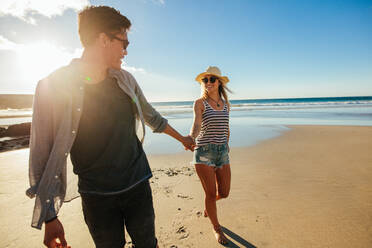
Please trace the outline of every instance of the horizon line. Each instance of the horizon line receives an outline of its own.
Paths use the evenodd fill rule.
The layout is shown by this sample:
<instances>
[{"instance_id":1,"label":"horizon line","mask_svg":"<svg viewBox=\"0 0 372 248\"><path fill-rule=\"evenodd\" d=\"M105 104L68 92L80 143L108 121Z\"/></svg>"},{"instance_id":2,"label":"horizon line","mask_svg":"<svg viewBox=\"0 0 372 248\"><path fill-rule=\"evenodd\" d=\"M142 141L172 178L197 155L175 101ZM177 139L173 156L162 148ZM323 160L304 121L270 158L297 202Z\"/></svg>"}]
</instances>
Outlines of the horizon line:
<instances>
[{"instance_id":1,"label":"horizon line","mask_svg":"<svg viewBox=\"0 0 372 248\"><path fill-rule=\"evenodd\" d=\"M346 96L322 96L302 97L288 97L268 98L245 98L233 99L229 99L230 101L249 100L271 100L290 99L305 99L324 98L338 98L357 97L372 97L372 95L350 95ZM4 93L0 93L0 96L32 96L35 94L30 94L26 93L24 94L8 93L2 94ZM196 100L194 99L190 100L181 100L173 101L175 100L169 101L148 101L151 103L155 103L174 102L188 102Z\"/></svg>"}]
</instances>

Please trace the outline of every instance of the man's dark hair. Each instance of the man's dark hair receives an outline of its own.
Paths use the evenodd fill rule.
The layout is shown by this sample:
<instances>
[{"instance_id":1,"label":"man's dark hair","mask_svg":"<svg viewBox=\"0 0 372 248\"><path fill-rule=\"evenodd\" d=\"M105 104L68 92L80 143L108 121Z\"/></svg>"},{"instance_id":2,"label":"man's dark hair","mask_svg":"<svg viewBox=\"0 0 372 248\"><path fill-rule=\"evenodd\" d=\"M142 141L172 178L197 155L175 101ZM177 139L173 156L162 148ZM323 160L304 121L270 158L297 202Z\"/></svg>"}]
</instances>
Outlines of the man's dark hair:
<instances>
[{"instance_id":1,"label":"man's dark hair","mask_svg":"<svg viewBox=\"0 0 372 248\"><path fill-rule=\"evenodd\" d=\"M80 39L83 47L86 47L93 43L100 33L106 33L111 34L116 32L117 33L123 30L127 30L131 27L131 22L117 10L113 8L106 6L89 6L84 9L78 14L78 26Z\"/></svg>"}]
</instances>

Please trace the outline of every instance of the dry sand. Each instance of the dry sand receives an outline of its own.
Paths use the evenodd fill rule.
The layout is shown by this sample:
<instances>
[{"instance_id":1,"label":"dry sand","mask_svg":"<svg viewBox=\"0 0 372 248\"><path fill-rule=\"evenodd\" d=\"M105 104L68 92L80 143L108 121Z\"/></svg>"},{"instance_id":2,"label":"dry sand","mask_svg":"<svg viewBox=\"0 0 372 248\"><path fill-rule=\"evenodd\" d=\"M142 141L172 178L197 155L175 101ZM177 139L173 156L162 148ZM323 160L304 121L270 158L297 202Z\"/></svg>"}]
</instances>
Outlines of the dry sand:
<instances>
[{"instance_id":1,"label":"dry sand","mask_svg":"<svg viewBox=\"0 0 372 248\"><path fill-rule=\"evenodd\" d=\"M229 198L218 202L219 219L231 241L230 247L250 247L295 248L301 247L368 248L372 246L372 127L316 126L293 126L291 130L276 138L265 141L253 147L233 148L231 152L232 176L232 185ZM155 177L151 178L156 216L156 228L160 247L219 247L214 238L209 220L201 215L204 203L202 188L193 168L190 164L191 152L172 155L154 155L148 157ZM33 202L23 194L28 185L27 172L28 149L0 153L0 247L42 247L43 232L30 227ZM60 213L60 219L64 225L67 239L73 248L94 246L83 219L80 198L64 205Z\"/></svg>"}]
</instances>

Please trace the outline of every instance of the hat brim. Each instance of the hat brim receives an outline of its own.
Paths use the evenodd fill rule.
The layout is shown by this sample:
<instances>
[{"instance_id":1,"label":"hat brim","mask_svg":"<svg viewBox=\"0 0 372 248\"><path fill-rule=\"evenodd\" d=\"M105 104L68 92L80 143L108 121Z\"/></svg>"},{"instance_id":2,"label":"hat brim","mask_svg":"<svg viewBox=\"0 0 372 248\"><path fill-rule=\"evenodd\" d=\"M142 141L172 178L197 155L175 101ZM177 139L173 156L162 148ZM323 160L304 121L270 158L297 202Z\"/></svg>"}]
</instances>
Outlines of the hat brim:
<instances>
[{"instance_id":1,"label":"hat brim","mask_svg":"<svg viewBox=\"0 0 372 248\"><path fill-rule=\"evenodd\" d=\"M224 84L228 83L229 81L228 77L224 76L220 76L212 73L204 72L202 73L200 73L195 79L196 81L200 83L202 82L202 78L203 78L207 75L212 75L216 77Z\"/></svg>"}]
</instances>

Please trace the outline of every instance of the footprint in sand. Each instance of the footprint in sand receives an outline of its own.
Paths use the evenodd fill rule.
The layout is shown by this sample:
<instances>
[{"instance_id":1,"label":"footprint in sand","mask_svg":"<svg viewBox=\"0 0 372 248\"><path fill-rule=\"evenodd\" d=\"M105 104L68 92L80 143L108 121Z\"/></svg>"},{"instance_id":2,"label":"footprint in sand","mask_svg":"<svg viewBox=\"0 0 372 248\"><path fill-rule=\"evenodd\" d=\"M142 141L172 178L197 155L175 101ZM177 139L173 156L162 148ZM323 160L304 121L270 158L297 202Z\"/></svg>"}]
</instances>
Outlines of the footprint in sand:
<instances>
[{"instance_id":1,"label":"footprint in sand","mask_svg":"<svg viewBox=\"0 0 372 248\"><path fill-rule=\"evenodd\" d=\"M186 195L178 194L177 197L184 199L189 199L189 200L193 199L193 197Z\"/></svg>"},{"instance_id":2,"label":"footprint in sand","mask_svg":"<svg viewBox=\"0 0 372 248\"><path fill-rule=\"evenodd\" d=\"M173 191L170 187L171 186L164 186L163 189L163 194L164 192L166 196L169 197L170 194L174 192Z\"/></svg>"},{"instance_id":3,"label":"footprint in sand","mask_svg":"<svg viewBox=\"0 0 372 248\"><path fill-rule=\"evenodd\" d=\"M180 226L182 227L179 227L177 231L176 232L176 233L182 235L178 238L180 239L183 239L188 238L189 234L187 231L185 226Z\"/></svg>"}]
</instances>

